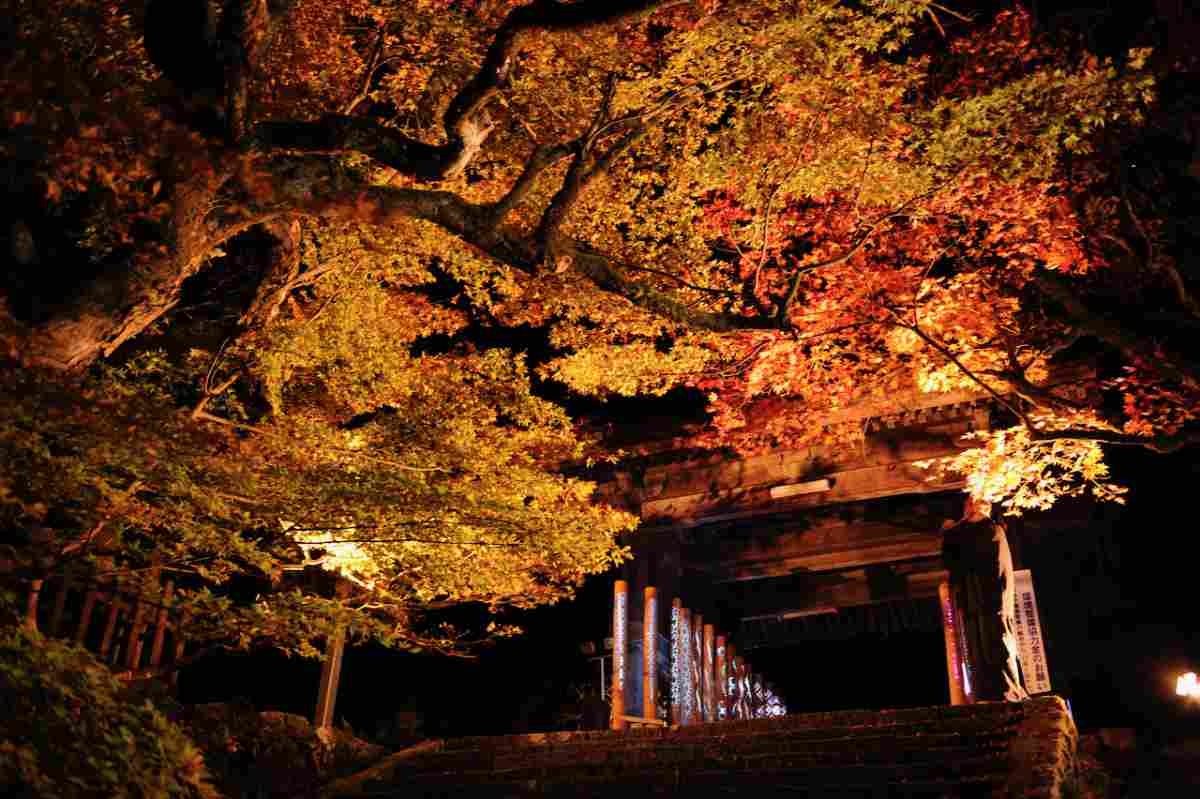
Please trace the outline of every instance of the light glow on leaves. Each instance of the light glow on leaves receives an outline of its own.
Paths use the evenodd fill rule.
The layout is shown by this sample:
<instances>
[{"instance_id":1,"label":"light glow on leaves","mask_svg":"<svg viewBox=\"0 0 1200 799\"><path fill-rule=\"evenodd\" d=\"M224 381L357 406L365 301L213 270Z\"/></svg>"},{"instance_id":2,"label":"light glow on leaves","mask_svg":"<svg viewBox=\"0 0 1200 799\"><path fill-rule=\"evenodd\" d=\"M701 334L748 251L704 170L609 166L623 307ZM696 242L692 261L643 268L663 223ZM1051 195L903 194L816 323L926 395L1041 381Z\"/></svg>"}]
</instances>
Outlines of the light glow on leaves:
<instances>
[{"instance_id":1,"label":"light glow on leaves","mask_svg":"<svg viewBox=\"0 0 1200 799\"><path fill-rule=\"evenodd\" d=\"M1018 516L1027 511L1049 509L1059 498L1089 496L1099 501L1123 504L1126 489L1109 481L1109 473L1100 444L1095 441L1069 439L1035 440L1024 426L969 434L981 444L947 459L917 463L941 475L948 473L961 475L965 479L967 493L980 503L1003 509L1003 515ZM1042 426L1050 420L1040 419Z\"/></svg>"}]
</instances>

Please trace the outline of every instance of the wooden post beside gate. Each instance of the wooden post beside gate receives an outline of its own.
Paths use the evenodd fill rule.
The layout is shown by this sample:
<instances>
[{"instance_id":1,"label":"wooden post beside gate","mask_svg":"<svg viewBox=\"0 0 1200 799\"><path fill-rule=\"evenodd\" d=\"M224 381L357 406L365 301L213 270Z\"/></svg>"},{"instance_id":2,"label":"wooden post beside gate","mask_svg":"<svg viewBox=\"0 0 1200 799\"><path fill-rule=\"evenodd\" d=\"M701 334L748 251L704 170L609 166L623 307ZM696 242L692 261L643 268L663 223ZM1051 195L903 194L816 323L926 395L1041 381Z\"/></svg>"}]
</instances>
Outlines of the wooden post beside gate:
<instances>
[{"instance_id":1,"label":"wooden post beside gate","mask_svg":"<svg viewBox=\"0 0 1200 799\"><path fill-rule=\"evenodd\" d=\"M625 694L627 643L627 604L628 586L626 580L616 580L614 584L613 629L613 659L612 684L610 693L611 709L610 727L615 730L623 729L625 725Z\"/></svg>"},{"instance_id":2,"label":"wooden post beside gate","mask_svg":"<svg viewBox=\"0 0 1200 799\"><path fill-rule=\"evenodd\" d=\"M643 637L643 717L649 719L657 719L657 597L656 588L648 586L644 590Z\"/></svg>"},{"instance_id":3,"label":"wooden post beside gate","mask_svg":"<svg viewBox=\"0 0 1200 799\"><path fill-rule=\"evenodd\" d=\"M966 703L966 698L963 681L963 672L958 643L958 622L949 583L944 581L939 584L938 591L944 640L945 654L951 705L961 705Z\"/></svg>"},{"instance_id":4,"label":"wooden post beside gate","mask_svg":"<svg viewBox=\"0 0 1200 799\"><path fill-rule=\"evenodd\" d=\"M725 636L721 635L716 637L715 648L714 678L715 682L714 702L716 709L716 717L719 719L727 717L727 707L726 703L727 685L726 642Z\"/></svg>"},{"instance_id":5,"label":"wooden post beside gate","mask_svg":"<svg viewBox=\"0 0 1200 799\"><path fill-rule=\"evenodd\" d=\"M326 643L325 659L322 664L313 726L318 730L329 730L332 726L345 643L346 628L340 625L329 637Z\"/></svg>"},{"instance_id":6,"label":"wooden post beside gate","mask_svg":"<svg viewBox=\"0 0 1200 799\"><path fill-rule=\"evenodd\" d=\"M715 660L715 629L713 624L705 624L703 628L703 687L704 709L706 719L714 722L717 718L715 698L714 674Z\"/></svg>"}]
</instances>

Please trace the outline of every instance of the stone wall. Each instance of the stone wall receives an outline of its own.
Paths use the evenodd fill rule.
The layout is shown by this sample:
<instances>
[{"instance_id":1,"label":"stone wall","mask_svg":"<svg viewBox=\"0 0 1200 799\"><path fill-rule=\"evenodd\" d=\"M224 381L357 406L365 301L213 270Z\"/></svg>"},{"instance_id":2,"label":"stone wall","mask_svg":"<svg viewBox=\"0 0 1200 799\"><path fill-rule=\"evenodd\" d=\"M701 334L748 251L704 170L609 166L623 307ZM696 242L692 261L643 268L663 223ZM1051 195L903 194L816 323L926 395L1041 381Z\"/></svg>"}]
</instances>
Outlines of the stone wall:
<instances>
[{"instance_id":1,"label":"stone wall","mask_svg":"<svg viewBox=\"0 0 1200 799\"><path fill-rule=\"evenodd\" d=\"M723 795L837 797L1021 797L1055 799L1062 796L1074 764L1075 730L1063 702L1054 696L1024 702L882 711L837 712L678 727L470 738L428 743L414 756L397 758L393 768L376 768L368 779L343 781L325 796L466 797L567 797L706 796Z\"/></svg>"}]
</instances>

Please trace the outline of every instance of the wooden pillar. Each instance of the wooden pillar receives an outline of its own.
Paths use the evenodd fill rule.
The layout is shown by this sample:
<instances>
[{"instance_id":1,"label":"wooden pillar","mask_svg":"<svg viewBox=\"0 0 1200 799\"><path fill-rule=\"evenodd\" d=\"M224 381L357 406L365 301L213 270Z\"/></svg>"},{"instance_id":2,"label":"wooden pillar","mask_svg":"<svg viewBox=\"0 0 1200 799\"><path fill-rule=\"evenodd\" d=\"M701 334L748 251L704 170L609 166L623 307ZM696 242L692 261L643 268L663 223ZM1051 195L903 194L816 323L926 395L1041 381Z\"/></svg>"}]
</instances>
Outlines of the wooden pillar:
<instances>
[{"instance_id":1,"label":"wooden pillar","mask_svg":"<svg viewBox=\"0 0 1200 799\"><path fill-rule=\"evenodd\" d=\"M714 703L716 711L716 718L721 719L727 717L725 699L727 691L726 637L720 634L715 641L714 686Z\"/></svg>"},{"instance_id":2,"label":"wooden pillar","mask_svg":"<svg viewBox=\"0 0 1200 799\"><path fill-rule=\"evenodd\" d=\"M322 665L313 725L317 729L330 729L333 721L345 643L345 628L339 625L327 640L325 658Z\"/></svg>"},{"instance_id":3,"label":"wooden pillar","mask_svg":"<svg viewBox=\"0 0 1200 799\"><path fill-rule=\"evenodd\" d=\"M642 634L643 642L643 706L642 713L644 718L657 719L657 595L655 587L647 585L644 589L643 626Z\"/></svg>"},{"instance_id":4,"label":"wooden pillar","mask_svg":"<svg viewBox=\"0 0 1200 799\"><path fill-rule=\"evenodd\" d=\"M690 681L691 674L690 655L690 610L686 607L680 607L680 625L679 654L677 675L680 688L680 714L675 723L685 725L691 723L691 715L690 698L691 694Z\"/></svg>"},{"instance_id":5,"label":"wooden pillar","mask_svg":"<svg viewBox=\"0 0 1200 799\"><path fill-rule=\"evenodd\" d=\"M734 719L742 719L742 689L740 673L741 657L736 655L731 658L730 664L731 666L731 676L732 694L731 698L732 712L731 714Z\"/></svg>"},{"instance_id":6,"label":"wooden pillar","mask_svg":"<svg viewBox=\"0 0 1200 799\"><path fill-rule=\"evenodd\" d=\"M685 690L683 678L684 669L683 638L683 618L684 610L680 599L675 597L672 601L671 614L671 650L670 654L671 670L670 679L671 701L671 710L670 719L673 724L680 724L685 723L683 711Z\"/></svg>"},{"instance_id":7,"label":"wooden pillar","mask_svg":"<svg viewBox=\"0 0 1200 799\"><path fill-rule=\"evenodd\" d=\"M627 655L627 619L628 583L624 580L615 580L614 585L613 626L613 661L611 697L611 718L610 727L615 730L624 728L625 702L625 684L627 677L626 661Z\"/></svg>"},{"instance_id":8,"label":"wooden pillar","mask_svg":"<svg viewBox=\"0 0 1200 799\"><path fill-rule=\"evenodd\" d=\"M703 690L705 715L708 721L717 721L715 697L715 682L714 678L715 658L715 627L711 624L705 624L703 628Z\"/></svg>"},{"instance_id":9,"label":"wooden pillar","mask_svg":"<svg viewBox=\"0 0 1200 799\"><path fill-rule=\"evenodd\" d=\"M754 676L751 664L747 663L744 667L745 671L746 701L746 716L749 720L755 718L755 711Z\"/></svg>"},{"instance_id":10,"label":"wooden pillar","mask_svg":"<svg viewBox=\"0 0 1200 799\"><path fill-rule=\"evenodd\" d=\"M966 695L964 689L962 664L959 651L959 641L958 622L949 583L944 581L939 584L938 592L941 610L941 619L944 636L944 644L951 706L966 704Z\"/></svg>"},{"instance_id":11,"label":"wooden pillar","mask_svg":"<svg viewBox=\"0 0 1200 799\"><path fill-rule=\"evenodd\" d=\"M956 626L960 671L963 683L964 700L966 704L973 704L976 699L976 692L974 686L976 671L975 664L972 654L972 648L969 638L968 625L962 611L962 604L957 600L955 588L951 584L951 599L956 615Z\"/></svg>"},{"instance_id":12,"label":"wooden pillar","mask_svg":"<svg viewBox=\"0 0 1200 799\"><path fill-rule=\"evenodd\" d=\"M756 697L754 689L754 675L751 669L751 666L747 665L746 674L747 718L752 719L756 717Z\"/></svg>"},{"instance_id":13,"label":"wooden pillar","mask_svg":"<svg viewBox=\"0 0 1200 799\"><path fill-rule=\"evenodd\" d=\"M738 648L728 642L725 646L725 716L729 719L737 719L738 715Z\"/></svg>"},{"instance_id":14,"label":"wooden pillar","mask_svg":"<svg viewBox=\"0 0 1200 799\"><path fill-rule=\"evenodd\" d=\"M694 699L692 666L693 662L692 649L692 614L689 608L683 607L682 612L682 667L683 704L681 724L691 724L694 720Z\"/></svg>"},{"instance_id":15,"label":"wooden pillar","mask_svg":"<svg viewBox=\"0 0 1200 799\"><path fill-rule=\"evenodd\" d=\"M731 674L731 717L739 720L743 718L742 713L741 701L742 697L742 688L740 680L740 664L741 660L740 656L731 654L730 664Z\"/></svg>"},{"instance_id":16,"label":"wooden pillar","mask_svg":"<svg viewBox=\"0 0 1200 799\"><path fill-rule=\"evenodd\" d=\"M692 722L700 722L705 721L703 697L703 676L702 672L703 664L702 644L703 634L703 614L695 614L690 621L691 636L690 640L691 648L690 654L691 672L691 694Z\"/></svg>"},{"instance_id":17,"label":"wooden pillar","mask_svg":"<svg viewBox=\"0 0 1200 799\"><path fill-rule=\"evenodd\" d=\"M736 699L737 695L736 676L736 646L731 643L727 643L726 650L726 669L727 673L725 687L726 717L730 719L737 719Z\"/></svg>"},{"instance_id":18,"label":"wooden pillar","mask_svg":"<svg viewBox=\"0 0 1200 799\"><path fill-rule=\"evenodd\" d=\"M739 718L746 719L750 719L750 702L748 676L748 667L746 663L745 658L740 656L738 660L739 706L740 704Z\"/></svg>"}]
</instances>

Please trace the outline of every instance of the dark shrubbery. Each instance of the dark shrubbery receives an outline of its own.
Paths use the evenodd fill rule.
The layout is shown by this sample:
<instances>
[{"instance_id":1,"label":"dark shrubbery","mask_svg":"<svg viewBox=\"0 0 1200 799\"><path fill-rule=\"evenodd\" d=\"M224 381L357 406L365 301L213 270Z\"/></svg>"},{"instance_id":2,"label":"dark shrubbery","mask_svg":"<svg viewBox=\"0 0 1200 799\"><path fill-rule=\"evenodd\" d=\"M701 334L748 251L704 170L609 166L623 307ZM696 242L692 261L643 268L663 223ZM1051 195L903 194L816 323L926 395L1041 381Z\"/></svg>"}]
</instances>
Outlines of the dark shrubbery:
<instances>
[{"instance_id":1,"label":"dark shrubbery","mask_svg":"<svg viewBox=\"0 0 1200 799\"><path fill-rule=\"evenodd\" d=\"M0 795L9 797L63 799L79 797L216 799L220 795L211 785L202 753L179 729L148 702L130 701L109 670L84 649L16 627L0 627Z\"/></svg>"}]
</instances>

